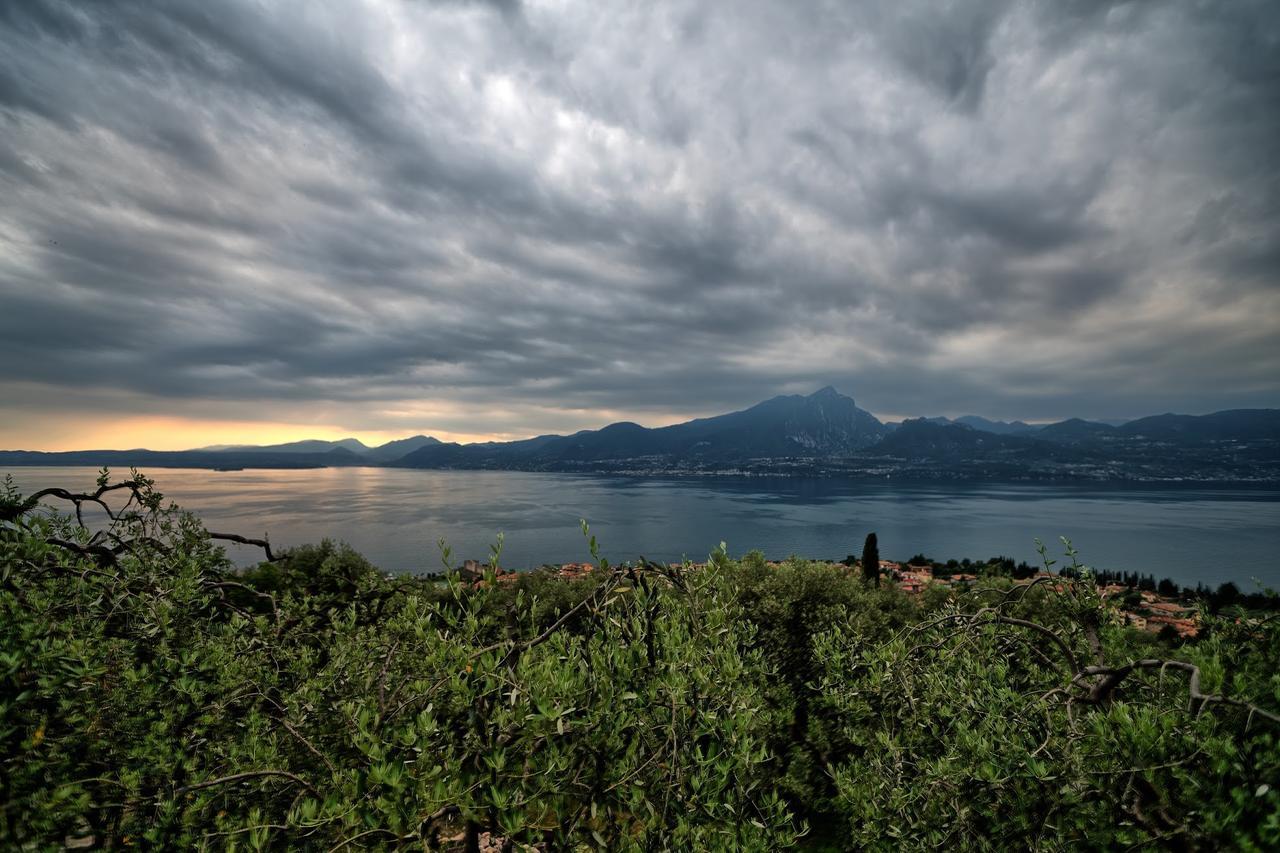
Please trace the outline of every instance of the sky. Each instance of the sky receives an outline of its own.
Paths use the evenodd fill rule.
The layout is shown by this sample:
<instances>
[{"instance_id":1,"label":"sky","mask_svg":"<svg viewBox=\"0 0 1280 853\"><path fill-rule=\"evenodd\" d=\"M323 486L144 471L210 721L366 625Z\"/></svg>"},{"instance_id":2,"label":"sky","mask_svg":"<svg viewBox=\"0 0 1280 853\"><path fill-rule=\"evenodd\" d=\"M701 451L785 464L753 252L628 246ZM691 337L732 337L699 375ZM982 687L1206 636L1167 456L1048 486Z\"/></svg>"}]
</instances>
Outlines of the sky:
<instances>
[{"instance_id":1,"label":"sky","mask_svg":"<svg viewBox=\"0 0 1280 853\"><path fill-rule=\"evenodd\" d=\"M883 418L963 413L1037 421L1280 406L1280 5L1271 0L1111 2L1100 0L872 0L861 2L470 0L172 0L168 2L0 0L0 448L180 447L354 435L372 443L421 432L461 441L572 431L623 420L665 425L831 384Z\"/></svg>"}]
</instances>

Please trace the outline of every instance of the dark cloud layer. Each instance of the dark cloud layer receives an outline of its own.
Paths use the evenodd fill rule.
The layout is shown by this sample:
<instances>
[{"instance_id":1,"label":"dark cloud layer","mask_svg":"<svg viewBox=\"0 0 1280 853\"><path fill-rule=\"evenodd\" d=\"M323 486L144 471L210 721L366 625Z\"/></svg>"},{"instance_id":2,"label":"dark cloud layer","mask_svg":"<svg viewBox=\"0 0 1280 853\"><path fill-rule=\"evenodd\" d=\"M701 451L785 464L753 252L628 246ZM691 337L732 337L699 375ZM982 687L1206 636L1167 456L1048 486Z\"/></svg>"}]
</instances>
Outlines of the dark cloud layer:
<instances>
[{"instance_id":1,"label":"dark cloud layer","mask_svg":"<svg viewBox=\"0 0 1280 853\"><path fill-rule=\"evenodd\" d=\"M1280 405L1280 7L1270 2L1068 2L997 0L844 3L284 2L0 2L0 390L10 411L53 418L85 410L334 423L350 429L518 433L596 425L619 413L642 420L713 412L832 382L881 414L974 413L1035 419Z\"/></svg>"}]
</instances>

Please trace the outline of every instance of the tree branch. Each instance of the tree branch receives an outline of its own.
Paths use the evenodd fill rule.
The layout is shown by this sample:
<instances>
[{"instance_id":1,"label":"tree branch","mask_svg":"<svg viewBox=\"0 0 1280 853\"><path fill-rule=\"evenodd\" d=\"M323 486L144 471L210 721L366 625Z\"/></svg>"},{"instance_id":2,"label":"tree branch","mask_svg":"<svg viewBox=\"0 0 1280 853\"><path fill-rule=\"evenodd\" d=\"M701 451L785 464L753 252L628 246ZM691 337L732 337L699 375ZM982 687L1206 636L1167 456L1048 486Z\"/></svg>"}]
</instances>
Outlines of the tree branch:
<instances>
[{"instance_id":1,"label":"tree branch","mask_svg":"<svg viewBox=\"0 0 1280 853\"><path fill-rule=\"evenodd\" d=\"M1049 628L1027 620L997 614L992 617L993 622L1017 626L1033 630L1048 638L1055 643L1065 656L1070 666L1071 672L1079 672L1079 667L1076 657L1065 640Z\"/></svg>"},{"instance_id":2,"label":"tree branch","mask_svg":"<svg viewBox=\"0 0 1280 853\"><path fill-rule=\"evenodd\" d=\"M1225 704L1247 709L1250 713L1250 720L1255 714L1280 725L1280 715L1266 710L1252 703L1220 695L1203 693L1200 688L1201 671L1198 666L1185 661L1158 659L1139 659L1118 667L1092 666L1080 670L1073 679L1072 684L1077 686L1086 678L1102 676L1089 690L1088 700L1097 703L1106 701L1125 679L1136 671L1147 669L1158 669L1162 671L1168 668L1181 670L1189 674L1189 691L1188 710L1197 714L1209 703Z\"/></svg>"},{"instance_id":3,"label":"tree branch","mask_svg":"<svg viewBox=\"0 0 1280 853\"><path fill-rule=\"evenodd\" d=\"M264 539L249 538L237 534L219 533L207 531L208 537L212 540L230 541L236 543L260 547L264 550L267 562L275 562L280 558L274 555L268 540Z\"/></svg>"},{"instance_id":4,"label":"tree branch","mask_svg":"<svg viewBox=\"0 0 1280 853\"><path fill-rule=\"evenodd\" d=\"M550 626L539 635L527 641L514 643L503 658L509 660L522 653L547 641L576 614L591 605L598 605L616 586L621 576L621 569L615 569L608 578L590 595L564 613ZM491 651L501 648L505 643L497 643L485 647L472 654L473 659Z\"/></svg>"},{"instance_id":5,"label":"tree branch","mask_svg":"<svg viewBox=\"0 0 1280 853\"><path fill-rule=\"evenodd\" d=\"M60 487L46 488L34 493L18 503L7 506L0 506L0 521L12 521L36 508L45 497L53 497L76 504L78 515L80 505L84 503L94 503L99 505L113 521L118 517L102 498L106 493L124 489L130 490L137 497L140 486L136 481L129 480L100 487L93 493L76 493Z\"/></svg>"},{"instance_id":6,"label":"tree branch","mask_svg":"<svg viewBox=\"0 0 1280 853\"><path fill-rule=\"evenodd\" d=\"M255 778L272 777L281 777L286 778L302 786L314 795L319 796L318 792L310 783L298 776L288 771L272 769L249 771L208 780L179 788L175 791L180 794L201 789Z\"/></svg>"}]
</instances>

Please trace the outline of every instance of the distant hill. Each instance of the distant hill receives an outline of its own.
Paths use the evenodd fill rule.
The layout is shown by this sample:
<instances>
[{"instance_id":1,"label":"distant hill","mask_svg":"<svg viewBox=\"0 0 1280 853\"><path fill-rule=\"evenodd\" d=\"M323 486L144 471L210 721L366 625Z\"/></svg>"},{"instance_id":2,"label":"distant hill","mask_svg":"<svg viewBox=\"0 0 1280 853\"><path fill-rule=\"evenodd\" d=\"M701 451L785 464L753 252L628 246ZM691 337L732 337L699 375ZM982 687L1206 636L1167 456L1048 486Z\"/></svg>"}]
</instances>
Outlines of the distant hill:
<instances>
[{"instance_id":1,"label":"distant hill","mask_svg":"<svg viewBox=\"0 0 1280 853\"><path fill-rule=\"evenodd\" d=\"M875 452L880 454L939 459L969 458L1004 451L1026 451L1034 448L1040 443L1011 436L983 431L970 426L956 423L939 423L935 420L915 419L904 421L898 428L875 447Z\"/></svg>"},{"instance_id":2,"label":"distant hill","mask_svg":"<svg viewBox=\"0 0 1280 853\"><path fill-rule=\"evenodd\" d=\"M422 435L417 435L409 438L390 441L384 444L367 450L364 455L369 459L382 462L389 462L400 458L422 447L441 444L439 440L433 437Z\"/></svg>"},{"instance_id":3,"label":"distant hill","mask_svg":"<svg viewBox=\"0 0 1280 853\"><path fill-rule=\"evenodd\" d=\"M398 467L427 468L519 468L521 462L532 457L537 449L564 436L544 435L532 438L508 442L483 442L463 445L455 442L438 443L420 448L391 463Z\"/></svg>"},{"instance_id":4,"label":"distant hill","mask_svg":"<svg viewBox=\"0 0 1280 853\"><path fill-rule=\"evenodd\" d=\"M1155 440L1181 442L1245 441L1280 438L1280 410L1264 409L1239 409L1222 411L1202 416L1167 414L1146 417L1128 422L1117 428L1118 433L1128 436L1140 436Z\"/></svg>"},{"instance_id":5,"label":"distant hill","mask_svg":"<svg viewBox=\"0 0 1280 853\"><path fill-rule=\"evenodd\" d=\"M0 451L0 468L7 466L76 466L124 468L202 468L213 469L236 468L260 468L283 469L339 467L368 464L366 460L345 448L339 447L322 453L223 450L216 451L91 450L59 452L17 451Z\"/></svg>"},{"instance_id":6,"label":"distant hill","mask_svg":"<svg viewBox=\"0 0 1280 853\"><path fill-rule=\"evenodd\" d=\"M946 417L934 417L915 419L910 420L922 420L928 423L941 426L956 425L972 428L977 431L1001 435L1021 435L1030 434L1038 431L1040 427L1020 421L1007 422L1003 421L995 421L975 415L966 415L954 419Z\"/></svg>"},{"instance_id":7,"label":"distant hill","mask_svg":"<svg viewBox=\"0 0 1280 853\"><path fill-rule=\"evenodd\" d=\"M1117 428L1104 423L1087 421L1079 418L1074 418L1041 427L1036 433L1036 437L1048 441L1066 444L1074 444L1095 442L1117 434Z\"/></svg>"},{"instance_id":8,"label":"distant hill","mask_svg":"<svg viewBox=\"0 0 1280 853\"><path fill-rule=\"evenodd\" d=\"M255 445L228 446L220 448L207 448L209 452L262 453L290 454L295 453L308 454L325 453L341 448L355 454L363 454L371 450L356 438L345 438L333 441L311 439L273 445L260 446Z\"/></svg>"},{"instance_id":9,"label":"distant hill","mask_svg":"<svg viewBox=\"0 0 1280 853\"><path fill-rule=\"evenodd\" d=\"M970 427L974 429L991 433L1005 435L1023 435L1037 432L1041 428L1021 421L1014 421L1010 422L990 420L976 415L967 415L954 419L956 423Z\"/></svg>"},{"instance_id":10,"label":"distant hill","mask_svg":"<svg viewBox=\"0 0 1280 853\"><path fill-rule=\"evenodd\" d=\"M1104 458L1096 449L1056 443L1040 439L1033 428L1028 434L998 434L957 423L939 423L933 420L918 419L903 422L897 430L868 452L875 455L898 458L913 463L927 463L937 473L971 474L978 470L988 474L1015 477L1035 470L1045 475L1053 469L1064 475L1074 466L1097 464Z\"/></svg>"},{"instance_id":11,"label":"distant hill","mask_svg":"<svg viewBox=\"0 0 1280 853\"><path fill-rule=\"evenodd\" d=\"M321 440L311 439L273 445L228 445L210 447L188 452L194 453L281 454L319 454L342 450L364 459L379 462L393 461L421 447L440 443L438 439L420 434L409 438L394 440L375 447L370 447L354 437L337 440Z\"/></svg>"}]
</instances>

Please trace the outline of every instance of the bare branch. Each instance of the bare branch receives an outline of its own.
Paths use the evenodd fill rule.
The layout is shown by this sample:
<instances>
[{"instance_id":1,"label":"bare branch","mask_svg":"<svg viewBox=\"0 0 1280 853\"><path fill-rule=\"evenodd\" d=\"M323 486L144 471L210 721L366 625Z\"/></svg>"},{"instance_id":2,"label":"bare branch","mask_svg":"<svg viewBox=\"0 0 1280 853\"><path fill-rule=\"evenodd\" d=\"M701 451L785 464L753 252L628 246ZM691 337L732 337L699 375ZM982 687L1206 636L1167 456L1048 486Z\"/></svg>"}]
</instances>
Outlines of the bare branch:
<instances>
[{"instance_id":1,"label":"bare branch","mask_svg":"<svg viewBox=\"0 0 1280 853\"><path fill-rule=\"evenodd\" d=\"M103 568L114 567L118 565L117 555L121 549L112 549L102 545L80 545L74 542L55 537L48 537L45 541L49 544L71 552L80 556L92 558Z\"/></svg>"},{"instance_id":2,"label":"bare branch","mask_svg":"<svg viewBox=\"0 0 1280 853\"><path fill-rule=\"evenodd\" d=\"M118 516L103 499L104 494L119 490L130 490L131 497L138 497L141 486L137 481L128 480L109 485L101 486L92 493L76 493L60 487L45 488L32 494L21 502L7 507L0 507L0 521L12 521L36 508L43 499L51 497L73 503L76 507L78 517L82 503L93 503L99 505L113 522Z\"/></svg>"},{"instance_id":3,"label":"bare branch","mask_svg":"<svg viewBox=\"0 0 1280 853\"><path fill-rule=\"evenodd\" d=\"M281 717L280 721L285 729L312 753L322 761L333 775L337 775L337 769L330 759L322 753L304 736L292 726L288 720Z\"/></svg>"},{"instance_id":4,"label":"bare branch","mask_svg":"<svg viewBox=\"0 0 1280 853\"><path fill-rule=\"evenodd\" d=\"M525 642L513 644L504 657L510 660L522 653L547 641L576 614L589 607L598 606L616 586L622 575L620 569L615 569L608 578L590 595L564 613L550 626L539 635ZM470 657L474 658L503 647L504 643L496 643L478 650Z\"/></svg>"},{"instance_id":5,"label":"bare branch","mask_svg":"<svg viewBox=\"0 0 1280 853\"><path fill-rule=\"evenodd\" d=\"M1006 624L1025 628L1032 630L1049 639L1063 654L1069 664L1071 673L1079 672L1079 665L1075 655L1066 641L1054 631L1042 625L1030 621L1008 616L998 613L994 607L986 607L973 614L955 613L944 616L916 628L914 632L919 633L928 628L935 627L951 622L965 622L974 627L993 624Z\"/></svg>"},{"instance_id":6,"label":"bare branch","mask_svg":"<svg viewBox=\"0 0 1280 853\"><path fill-rule=\"evenodd\" d=\"M270 594L256 590L244 584L231 581L220 581L207 583L207 587L221 591L225 589L239 589L249 594L259 598L264 599L270 603L272 610L274 621L279 622L280 617L276 599Z\"/></svg>"},{"instance_id":7,"label":"bare branch","mask_svg":"<svg viewBox=\"0 0 1280 853\"><path fill-rule=\"evenodd\" d=\"M1017 626L1033 630L1050 639L1062 651L1068 662L1073 673L1079 671L1079 666L1076 657L1065 640L1049 628L1030 621L1002 615L994 615L991 620L997 623Z\"/></svg>"},{"instance_id":8,"label":"bare branch","mask_svg":"<svg viewBox=\"0 0 1280 853\"><path fill-rule=\"evenodd\" d=\"M396 839L396 834L383 828L374 828L367 830L345 839L330 849L329 853L333 853L346 847L361 839L371 835L380 834L389 835Z\"/></svg>"},{"instance_id":9,"label":"bare branch","mask_svg":"<svg viewBox=\"0 0 1280 853\"><path fill-rule=\"evenodd\" d=\"M207 535L212 540L230 541L236 543L260 547L264 550L267 562L275 562L280 558L273 554L270 544L266 539L249 538L237 534L219 533L208 531Z\"/></svg>"},{"instance_id":10,"label":"bare branch","mask_svg":"<svg viewBox=\"0 0 1280 853\"><path fill-rule=\"evenodd\" d=\"M386 679L392 659L401 642L397 639L388 650L378 676L378 699L379 713L384 715L386 708Z\"/></svg>"},{"instance_id":11,"label":"bare branch","mask_svg":"<svg viewBox=\"0 0 1280 853\"><path fill-rule=\"evenodd\" d=\"M1140 659L1118 667L1092 666L1079 671L1073 679L1073 685L1080 685L1086 678L1101 677L1089 690L1088 700L1095 703L1106 701L1125 679L1136 671L1147 669L1178 669L1189 673L1189 693L1188 710L1197 714L1207 705L1213 703L1230 705L1250 710L1250 720L1257 715L1280 725L1280 715L1261 708L1254 704L1220 695L1203 693L1200 688L1201 671L1197 665L1185 661L1158 659Z\"/></svg>"},{"instance_id":12,"label":"bare branch","mask_svg":"<svg viewBox=\"0 0 1280 853\"><path fill-rule=\"evenodd\" d=\"M314 795L319 796L318 792L310 783L298 776L288 771L272 769L249 771L217 778L178 788L176 792L180 794L201 789L255 778L274 777L282 777L302 786Z\"/></svg>"}]
</instances>

